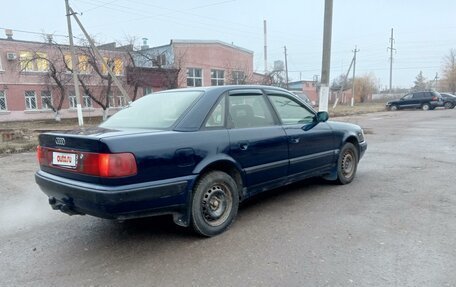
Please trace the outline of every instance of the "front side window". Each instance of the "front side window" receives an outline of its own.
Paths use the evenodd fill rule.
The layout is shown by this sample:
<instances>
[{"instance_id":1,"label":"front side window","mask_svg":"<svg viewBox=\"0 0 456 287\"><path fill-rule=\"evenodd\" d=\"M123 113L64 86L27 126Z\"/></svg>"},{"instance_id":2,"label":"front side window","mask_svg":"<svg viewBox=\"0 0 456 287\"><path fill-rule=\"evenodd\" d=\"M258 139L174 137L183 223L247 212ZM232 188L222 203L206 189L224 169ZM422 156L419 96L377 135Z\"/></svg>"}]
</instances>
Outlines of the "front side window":
<instances>
[{"instance_id":1,"label":"front side window","mask_svg":"<svg viewBox=\"0 0 456 287\"><path fill-rule=\"evenodd\" d=\"M310 123L314 121L315 114L290 97L285 96L281 95L268 95L269 98L277 112L281 120L283 125L303 124Z\"/></svg>"},{"instance_id":2,"label":"front side window","mask_svg":"<svg viewBox=\"0 0 456 287\"><path fill-rule=\"evenodd\" d=\"M220 86L224 85L224 70L220 70L212 69L211 72L211 85L214 86Z\"/></svg>"},{"instance_id":3,"label":"front side window","mask_svg":"<svg viewBox=\"0 0 456 287\"><path fill-rule=\"evenodd\" d=\"M413 94L408 94L406 95L401 99L406 100L410 100L412 98Z\"/></svg>"},{"instance_id":4,"label":"front side window","mask_svg":"<svg viewBox=\"0 0 456 287\"><path fill-rule=\"evenodd\" d=\"M36 96L35 91L25 91L25 106L26 110L35 110L37 109L36 100Z\"/></svg>"},{"instance_id":5,"label":"front side window","mask_svg":"<svg viewBox=\"0 0 456 287\"><path fill-rule=\"evenodd\" d=\"M267 105L265 98L261 95L231 95L229 98L229 113L232 127L237 128L243 128L256 127L269 126L275 124L271 113Z\"/></svg>"},{"instance_id":6,"label":"front side window","mask_svg":"<svg viewBox=\"0 0 456 287\"><path fill-rule=\"evenodd\" d=\"M51 109L52 102L52 98L51 93L50 91L42 91L41 94L41 102L42 108L43 110L47 110Z\"/></svg>"},{"instance_id":7,"label":"front side window","mask_svg":"<svg viewBox=\"0 0 456 287\"><path fill-rule=\"evenodd\" d=\"M172 92L165 92L153 93L143 97L131 103L125 108L116 113L99 126L105 128L135 128L158 129L167 129L174 125L176 122L203 93L200 91L174 91Z\"/></svg>"},{"instance_id":8,"label":"front side window","mask_svg":"<svg viewBox=\"0 0 456 287\"><path fill-rule=\"evenodd\" d=\"M187 71L187 86L190 87L198 87L202 86L202 69L198 68L188 68Z\"/></svg>"},{"instance_id":9,"label":"front side window","mask_svg":"<svg viewBox=\"0 0 456 287\"><path fill-rule=\"evenodd\" d=\"M7 111L7 107L6 96L5 92L0 90L0 111Z\"/></svg>"}]
</instances>

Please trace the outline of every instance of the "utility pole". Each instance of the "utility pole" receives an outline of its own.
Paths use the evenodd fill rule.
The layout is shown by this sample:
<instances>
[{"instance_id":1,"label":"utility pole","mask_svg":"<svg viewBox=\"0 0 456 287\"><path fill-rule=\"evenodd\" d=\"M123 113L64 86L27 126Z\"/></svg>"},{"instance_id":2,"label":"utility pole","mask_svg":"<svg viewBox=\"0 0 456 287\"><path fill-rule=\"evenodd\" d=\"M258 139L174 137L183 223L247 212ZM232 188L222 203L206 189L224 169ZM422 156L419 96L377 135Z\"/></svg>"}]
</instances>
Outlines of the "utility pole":
<instances>
[{"instance_id":1,"label":"utility pole","mask_svg":"<svg viewBox=\"0 0 456 287\"><path fill-rule=\"evenodd\" d=\"M78 122L79 126L83 126L83 119L81 103L80 99L80 95L78 79L78 66L76 61L75 50L73 41L73 37L71 25L70 10L68 0L65 0L66 8L67 23L68 29L69 39L71 54L72 70L74 86L77 109Z\"/></svg>"},{"instance_id":2,"label":"utility pole","mask_svg":"<svg viewBox=\"0 0 456 287\"><path fill-rule=\"evenodd\" d=\"M354 51L353 49L354 54L353 61L353 69L352 86L352 91L351 106L354 106L355 90L355 78L356 60L356 54L361 50L357 49L357 47L356 45Z\"/></svg>"},{"instance_id":3,"label":"utility pole","mask_svg":"<svg viewBox=\"0 0 456 287\"><path fill-rule=\"evenodd\" d=\"M268 72L267 53L267 23L265 18L263 23L264 25L264 72L266 76Z\"/></svg>"},{"instance_id":4,"label":"utility pole","mask_svg":"<svg viewBox=\"0 0 456 287\"><path fill-rule=\"evenodd\" d=\"M437 71L434 79L434 89L437 89L437 84L439 77Z\"/></svg>"},{"instance_id":5,"label":"utility pole","mask_svg":"<svg viewBox=\"0 0 456 287\"><path fill-rule=\"evenodd\" d=\"M390 73L389 86L389 90L391 94L392 92L392 72L393 54L393 50L397 50L394 48L393 49L394 41L393 32L393 28L391 28L391 38L389 39L390 43L390 47L386 48L390 50Z\"/></svg>"},{"instance_id":6,"label":"utility pole","mask_svg":"<svg viewBox=\"0 0 456 287\"><path fill-rule=\"evenodd\" d=\"M98 61L104 65L107 71L120 91L123 96L131 102L131 98L130 98L120 82L109 66L108 67L107 63L100 53L98 49L78 18L70 6L69 10L70 10L71 14L75 19L80 28L89 42L90 45L93 50Z\"/></svg>"},{"instance_id":7,"label":"utility pole","mask_svg":"<svg viewBox=\"0 0 456 287\"><path fill-rule=\"evenodd\" d=\"M333 0L325 0L324 24L323 43L322 66L321 79L321 83L319 99L319 111L328 111L329 87L330 66L331 48L332 21Z\"/></svg>"},{"instance_id":8,"label":"utility pole","mask_svg":"<svg viewBox=\"0 0 456 287\"><path fill-rule=\"evenodd\" d=\"M286 89L289 89L289 84L288 73L287 56L287 50L286 46L284 46L284 50L285 62L285 68L286 84Z\"/></svg>"}]
</instances>

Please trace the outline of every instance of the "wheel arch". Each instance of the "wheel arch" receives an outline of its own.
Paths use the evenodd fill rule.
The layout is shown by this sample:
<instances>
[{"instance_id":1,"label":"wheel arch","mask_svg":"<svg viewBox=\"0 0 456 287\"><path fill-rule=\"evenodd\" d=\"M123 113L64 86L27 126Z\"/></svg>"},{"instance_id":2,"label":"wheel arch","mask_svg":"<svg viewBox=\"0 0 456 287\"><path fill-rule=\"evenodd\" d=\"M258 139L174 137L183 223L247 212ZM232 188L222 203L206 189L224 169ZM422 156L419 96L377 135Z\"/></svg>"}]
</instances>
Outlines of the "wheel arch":
<instances>
[{"instance_id":1,"label":"wheel arch","mask_svg":"<svg viewBox=\"0 0 456 287\"><path fill-rule=\"evenodd\" d=\"M236 183L238 188L240 199L241 200L245 198L246 192L244 186L245 179L243 174L242 169L234 159L227 157L220 157L215 159L201 163L194 169L194 173L198 175L195 182L199 180L203 176L209 172L216 170L224 172L231 176Z\"/></svg>"},{"instance_id":2,"label":"wheel arch","mask_svg":"<svg viewBox=\"0 0 456 287\"><path fill-rule=\"evenodd\" d=\"M348 142L349 143L353 144L356 148L358 152L358 163L360 159L359 156L361 153L360 146L358 140L356 136L351 134L352 135L348 135L342 143L341 147L341 149L343 145Z\"/></svg>"}]
</instances>

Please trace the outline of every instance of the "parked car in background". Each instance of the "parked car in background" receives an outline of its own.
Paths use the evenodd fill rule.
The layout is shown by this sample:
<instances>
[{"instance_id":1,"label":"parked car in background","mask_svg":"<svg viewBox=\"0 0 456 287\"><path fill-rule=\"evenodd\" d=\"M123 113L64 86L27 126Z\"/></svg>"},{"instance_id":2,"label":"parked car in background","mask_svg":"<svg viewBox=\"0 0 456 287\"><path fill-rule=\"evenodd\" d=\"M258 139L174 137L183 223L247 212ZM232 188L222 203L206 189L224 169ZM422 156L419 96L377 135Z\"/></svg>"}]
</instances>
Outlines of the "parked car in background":
<instances>
[{"instance_id":1,"label":"parked car in background","mask_svg":"<svg viewBox=\"0 0 456 287\"><path fill-rule=\"evenodd\" d=\"M40 135L37 153L40 168L35 177L37 184L48 197L52 208L68 214L86 214L109 219L125 219L171 213L176 224L183 226L192 226L197 233L206 236L213 236L221 233L229 227L237 214L239 202L258 193L308 178L317 176L343 184L348 184L354 179L358 164L367 147L362 129L357 125L338 122L328 122L328 112L317 112L295 95L283 89L265 86L220 86L171 90L149 94L135 101L109 118L97 128L45 133Z\"/></svg>"},{"instance_id":2,"label":"parked car in background","mask_svg":"<svg viewBox=\"0 0 456 287\"><path fill-rule=\"evenodd\" d=\"M393 100L386 103L386 109L393 111L401 109L413 109L432 110L438 107L443 106L443 99L441 95L437 92L433 91L424 91L420 92L415 92L409 93L404 96L398 100Z\"/></svg>"},{"instance_id":3,"label":"parked car in background","mask_svg":"<svg viewBox=\"0 0 456 287\"><path fill-rule=\"evenodd\" d=\"M449 109L453 109L456 105L456 96L448 93L440 93L443 99L443 104L445 108Z\"/></svg>"}]
</instances>

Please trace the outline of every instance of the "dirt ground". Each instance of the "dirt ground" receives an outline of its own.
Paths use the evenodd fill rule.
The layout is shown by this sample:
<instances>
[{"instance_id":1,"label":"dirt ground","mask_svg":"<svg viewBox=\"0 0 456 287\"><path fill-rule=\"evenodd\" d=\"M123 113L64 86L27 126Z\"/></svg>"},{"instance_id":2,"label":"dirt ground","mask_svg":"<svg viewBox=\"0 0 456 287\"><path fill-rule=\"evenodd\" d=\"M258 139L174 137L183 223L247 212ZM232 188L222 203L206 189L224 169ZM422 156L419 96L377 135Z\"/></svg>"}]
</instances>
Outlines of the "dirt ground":
<instances>
[{"instance_id":1,"label":"dirt ground","mask_svg":"<svg viewBox=\"0 0 456 287\"><path fill-rule=\"evenodd\" d=\"M35 150L38 143L38 134L45 132L63 130L74 129L78 127L78 123L77 119L63 119L59 122L52 120L20 121L22 122L0 122L0 155L5 154L18 153ZM334 110L331 105L329 108L330 117L334 117L361 114L384 111L385 107L383 103L370 103L366 104L357 104L353 107L345 105L338 105ZM98 125L102 121L101 117L93 117L91 118L84 118L84 126L89 127Z\"/></svg>"}]
</instances>

